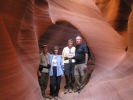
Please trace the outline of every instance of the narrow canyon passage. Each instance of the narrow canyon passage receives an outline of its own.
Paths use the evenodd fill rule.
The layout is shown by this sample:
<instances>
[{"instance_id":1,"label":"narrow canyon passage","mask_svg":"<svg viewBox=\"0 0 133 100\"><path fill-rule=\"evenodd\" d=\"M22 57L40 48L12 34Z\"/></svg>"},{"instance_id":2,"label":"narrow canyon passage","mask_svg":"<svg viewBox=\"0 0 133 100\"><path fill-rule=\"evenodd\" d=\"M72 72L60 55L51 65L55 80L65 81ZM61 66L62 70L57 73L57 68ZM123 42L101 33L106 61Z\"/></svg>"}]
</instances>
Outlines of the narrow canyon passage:
<instances>
[{"instance_id":1,"label":"narrow canyon passage","mask_svg":"<svg viewBox=\"0 0 133 100\"><path fill-rule=\"evenodd\" d=\"M49 52L52 53L53 46L58 45L60 49L60 55L63 47L67 45L67 40L71 38L75 41L75 36L81 34L84 39L95 57L95 68L88 83L80 94L63 95L64 77L62 81L61 90L59 95L62 100L133 100L133 27L133 0L18 0L0 0L0 100L43 100L38 82L38 78L37 74L39 61L39 54L41 51L41 46L45 44L49 45ZM128 49L125 51L126 47Z\"/></svg>"},{"instance_id":2,"label":"narrow canyon passage","mask_svg":"<svg viewBox=\"0 0 133 100\"><path fill-rule=\"evenodd\" d=\"M73 26L70 24L66 22L56 22L58 23L54 24L47 28L45 32L40 36L38 44L39 46L39 50L40 54L42 51L42 45L48 45L49 53L53 54L53 50L54 46L59 46L60 50L59 48L59 53L61 56L63 48L66 46L67 46L68 42L69 39L73 39L74 43L74 47L76 45L75 42L75 40L76 36L80 36L81 35L79 31ZM63 76L62 79L61 84L61 88L59 94L59 100L61 99L62 100L68 100L69 97L69 100L73 100L78 94L79 93L73 93L75 92L64 94L64 88L66 80L65 81L65 76ZM45 93L48 95L49 95L50 89L49 91L50 86L49 88L49 82ZM85 43L85 41L82 42ZM48 100L48 99L49 98L45 99ZM53 98L52 100L54 100Z\"/></svg>"}]
</instances>

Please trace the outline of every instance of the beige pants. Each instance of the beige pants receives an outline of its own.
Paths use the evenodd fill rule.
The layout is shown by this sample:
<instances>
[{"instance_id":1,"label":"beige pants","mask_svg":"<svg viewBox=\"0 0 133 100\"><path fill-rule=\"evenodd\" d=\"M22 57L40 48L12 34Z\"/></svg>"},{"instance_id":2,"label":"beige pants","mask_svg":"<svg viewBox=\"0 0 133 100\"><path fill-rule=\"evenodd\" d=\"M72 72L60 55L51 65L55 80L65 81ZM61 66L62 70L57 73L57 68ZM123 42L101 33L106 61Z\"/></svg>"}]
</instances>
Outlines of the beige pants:
<instances>
[{"instance_id":1,"label":"beige pants","mask_svg":"<svg viewBox=\"0 0 133 100\"><path fill-rule=\"evenodd\" d=\"M87 79L87 71L84 71L84 68L85 64L77 64L76 63L74 72L76 87L77 85L77 89L81 89L86 85Z\"/></svg>"}]
</instances>

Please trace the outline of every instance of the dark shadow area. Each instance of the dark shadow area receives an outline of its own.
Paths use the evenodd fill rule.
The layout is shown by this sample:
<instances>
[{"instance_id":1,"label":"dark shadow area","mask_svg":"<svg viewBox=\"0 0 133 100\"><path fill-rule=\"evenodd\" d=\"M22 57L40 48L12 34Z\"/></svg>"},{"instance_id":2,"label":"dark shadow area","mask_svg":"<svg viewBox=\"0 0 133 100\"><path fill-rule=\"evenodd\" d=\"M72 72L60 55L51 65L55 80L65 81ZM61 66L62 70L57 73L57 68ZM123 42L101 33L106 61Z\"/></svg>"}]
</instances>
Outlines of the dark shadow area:
<instances>
[{"instance_id":1,"label":"dark shadow area","mask_svg":"<svg viewBox=\"0 0 133 100\"><path fill-rule=\"evenodd\" d=\"M128 22L129 15L131 12L131 8L126 4L124 0L121 0L120 2L118 15L115 23L115 27L114 27L116 31L121 32L125 30L126 32L127 28L128 24L127 26Z\"/></svg>"},{"instance_id":2,"label":"dark shadow area","mask_svg":"<svg viewBox=\"0 0 133 100\"><path fill-rule=\"evenodd\" d=\"M60 50L59 48L59 53L61 54L64 47L67 46L67 43L69 39L73 39L74 43L75 41L76 36L80 35L80 33L75 27L70 24L66 22L57 22L57 23L50 26L43 35L41 35L39 39L39 43L40 53L41 51L41 46L44 45L48 45L49 51L51 53L53 53L53 47L55 46L59 46ZM76 45L75 42L74 45Z\"/></svg>"}]
</instances>

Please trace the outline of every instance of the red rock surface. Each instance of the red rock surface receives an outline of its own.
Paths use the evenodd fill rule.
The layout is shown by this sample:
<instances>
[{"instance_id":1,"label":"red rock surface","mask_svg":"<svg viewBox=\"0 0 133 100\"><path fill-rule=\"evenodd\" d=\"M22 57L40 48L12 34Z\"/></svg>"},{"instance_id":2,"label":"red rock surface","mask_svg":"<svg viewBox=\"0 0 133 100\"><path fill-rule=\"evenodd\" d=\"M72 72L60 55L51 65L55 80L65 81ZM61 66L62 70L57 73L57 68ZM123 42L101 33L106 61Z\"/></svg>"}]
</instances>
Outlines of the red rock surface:
<instances>
[{"instance_id":1,"label":"red rock surface","mask_svg":"<svg viewBox=\"0 0 133 100\"><path fill-rule=\"evenodd\" d=\"M127 39L127 27L129 15L131 12L131 7L129 6L128 5L124 0L93 0L101 11L104 16L106 20L116 31ZM128 1L129 3L129 0L127 0ZM131 0L130 1L131 4Z\"/></svg>"},{"instance_id":2,"label":"red rock surface","mask_svg":"<svg viewBox=\"0 0 133 100\"><path fill-rule=\"evenodd\" d=\"M132 0L118 1L120 0L55 0L46 0L48 1L40 0L1 0L0 3L0 100L43 100L38 83L37 72L39 61L39 54L38 41L40 36L45 32L47 28L58 21L65 22L69 23L78 29L90 48L93 53L95 57L96 62L95 69L93 72L89 82L80 94L65 95L61 92L59 96L63 100L74 100L72 99L81 100L132 100L133 96L133 69L132 65L133 59L133 12L132 13L133 7ZM128 52L125 51L126 47L128 47ZM62 46L67 45L62 42ZM54 40L52 37L51 41L55 40L57 37ZM58 40L57 38L57 43L59 43Z\"/></svg>"}]
</instances>

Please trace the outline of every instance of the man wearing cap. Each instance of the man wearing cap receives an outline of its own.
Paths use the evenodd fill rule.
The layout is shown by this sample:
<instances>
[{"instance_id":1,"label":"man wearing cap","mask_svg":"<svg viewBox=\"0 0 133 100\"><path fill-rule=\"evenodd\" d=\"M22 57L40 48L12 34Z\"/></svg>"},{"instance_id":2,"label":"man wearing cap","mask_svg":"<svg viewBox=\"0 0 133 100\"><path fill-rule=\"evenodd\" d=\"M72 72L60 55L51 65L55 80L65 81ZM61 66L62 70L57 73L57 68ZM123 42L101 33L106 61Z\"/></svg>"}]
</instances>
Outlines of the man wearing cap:
<instances>
[{"instance_id":1,"label":"man wearing cap","mask_svg":"<svg viewBox=\"0 0 133 100\"><path fill-rule=\"evenodd\" d=\"M74 40L70 39L68 41L68 46L67 46L63 49L62 56L63 62L64 70L66 81L66 85L64 87L65 89L64 94L68 93L66 92L72 93L72 89L74 88L74 82L75 82L74 78L74 74L75 60L75 47L73 45L73 41Z\"/></svg>"},{"instance_id":2,"label":"man wearing cap","mask_svg":"<svg viewBox=\"0 0 133 100\"><path fill-rule=\"evenodd\" d=\"M45 99L46 95L45 97L45 91L48 83L49 73L50 64L49 66L50 57L50 54L48 52L48 46L47 45L43 45L42 47L43 51L40 55L40 61L38 74L39 78L39 82L42 94L42 95Z\"/></svg>"}]
</instances>

